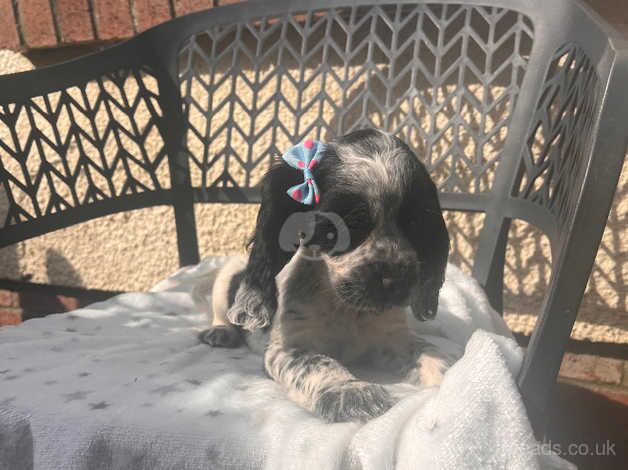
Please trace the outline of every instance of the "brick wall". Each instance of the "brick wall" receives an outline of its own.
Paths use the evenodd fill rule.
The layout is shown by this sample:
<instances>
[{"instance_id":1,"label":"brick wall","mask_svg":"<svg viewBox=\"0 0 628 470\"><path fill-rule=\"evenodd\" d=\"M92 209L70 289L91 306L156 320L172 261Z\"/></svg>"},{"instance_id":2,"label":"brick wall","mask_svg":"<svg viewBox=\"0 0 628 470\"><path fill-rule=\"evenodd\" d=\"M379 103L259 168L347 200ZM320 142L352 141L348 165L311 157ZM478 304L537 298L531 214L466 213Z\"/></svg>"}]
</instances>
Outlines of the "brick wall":
<instances>
[{"instance_id":1,"label":"brick wall","mask_svg":"<svg viewBox=\"0 0 628 470\"><path fill-rule=\"evenodd\" d=\"M50 290L44 290L40 287L22 283L12 290L0 288L0 327L10 325L16 325L27 319L41 317L53 313L62 313L76 309L104 299L115 294L101 291L96 292L85 289L73 289L72 293L61 293Z\"/></svg>"},{"instance_id":2,"label":"brick wall","mask_svg":"<svg viewBox=\"0 0 628 470\"><path fill-rule=\"evenodd\" d=\"M96 42L114 41L128 38L153 26L178 16L218 6L237 2L239 0L0 0L0 49L27 50Z\"/></svg>"},{"instance_id":3,"label":"brick wall","mask_svg":"<svg viewBox=\"0 0 628 470\"><path fill-rule=\"evenodd\" d=\"M19 324L22 319L22 309L18 306L20 305L19 298L19 293L7 290L0 290L0 326L13 325Z\"/></svg>"},{"instance_id":4,"label":"brick wall","mask_svg":"<svg viewBox=\"0 0 628 470\"><path fill-rule=\"evenodd\" d=\"M237 3L242 0L0 0L0 49L27 50L88 43L114 41L128 38L153 26L178 16L226 4ZM625 0L585 0L610 21L616 24L628 24L628 8L625 4Z\"/></svg>"}]
</instances>

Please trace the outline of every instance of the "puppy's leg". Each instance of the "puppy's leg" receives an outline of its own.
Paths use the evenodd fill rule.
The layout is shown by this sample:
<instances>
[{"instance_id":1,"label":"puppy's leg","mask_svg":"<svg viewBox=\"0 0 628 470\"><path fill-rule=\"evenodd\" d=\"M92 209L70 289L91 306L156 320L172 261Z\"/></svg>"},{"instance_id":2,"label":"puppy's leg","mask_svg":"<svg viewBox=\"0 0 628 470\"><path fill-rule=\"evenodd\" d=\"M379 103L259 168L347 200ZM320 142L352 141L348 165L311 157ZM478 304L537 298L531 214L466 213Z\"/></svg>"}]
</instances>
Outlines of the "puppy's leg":
<instances>
[{"instance_id":1,"label":"puppy's leg","mask_svg":"<svg viewBox=\"0 0 628 470\"><path fill-rule=\"evenodd\" d=\"M291 399L330 422L369 419L380 415L393 405L393 400L381 385L359 380L339 362L330 356L343 357L339 349L353 349L352 339L344 338L343 326L337 324L338 317L346 319L351 313L342 314L344 307L334 297L330 284L326 265L322 261L312 261L312 253L302 242L298 252L276 277L279 298L277 315L273 320L273 328L264 359L266 373L284 388ZM340 331L328 327L334 324Z\"/></svg>"},{"instance_id":2,"label":"puppy's leg","mask_svg":"<svg viewBox=\"0 0 628 470\"><path fill-rule=\"evenodd\" d=\"M445 373L450 366L454 363L456 359L454 354L447 354L431 343L423 339L415 338L412 347L412 357L410 366L404 381L418 385L429 387L441 385Z\"/></svg>"},{"instance_id":3,"label":"puppy's leg","mask_svg":"<svg viewBox=\"0 0 628 470\"><path fill-rule=\"evenodd\" d=\"M273 314L273 310L271 306L271 301L265 297L264 293L259 289L244 281L240 285L235 296L234 301L226 313L227 318L231 324L241 326L244 330L253 331L269 326L271 322Z\"/></svg>"},{"instance_id":4,"label":"puppy's leg","mask_svg":"<svg viewBox=\"0 0 628 470\"><path fill-rule=\"evenodd\" d=\"M450 354L423 338L420 338L409 329L403 311L397 311L391 310L384 315L365 318L359 326L368 341L365 346L364 353L357 361L357 365L369 366L385 372L391 373L400 378L405 382L428 387L439 385L442 381L445 372L455 360L456 350Z\"/></svg>"},{"instance_id":5,"label":"puppy's leg","mask_svg":"<svg viewBox=\"0 0 628 470\"><path fill-rule=\"evenodd\" d=\"M235 257L222 267L213 284L212 293L212 310L211 327L199 334L199 339L213 347L217 347L234 348L240 346L243 342L243 338L241 332L238 327L230 323L227 317L227 312L230 304L234 303L235 293L242 280L242 274L246 265L246 257ZM198 297L197 293L193 291L193 296Z\"/></svg>"},{"instance_id":6,"label":"puppy's leg","mask_svg":"<svg viewBox=\"0 0 628 470\"><path fill-rule=\"evenodd\" d=\"M339 422L355 420L366 420L381 415L393 405L393 400L385 389L380 385L359 380L337 361L327 355L296 349L284 349L277 343L271 342L266 351L264 360L266 372L287 391L289 397L305 408L317 414L328 422Z\"/></svg>"}]
</instances>

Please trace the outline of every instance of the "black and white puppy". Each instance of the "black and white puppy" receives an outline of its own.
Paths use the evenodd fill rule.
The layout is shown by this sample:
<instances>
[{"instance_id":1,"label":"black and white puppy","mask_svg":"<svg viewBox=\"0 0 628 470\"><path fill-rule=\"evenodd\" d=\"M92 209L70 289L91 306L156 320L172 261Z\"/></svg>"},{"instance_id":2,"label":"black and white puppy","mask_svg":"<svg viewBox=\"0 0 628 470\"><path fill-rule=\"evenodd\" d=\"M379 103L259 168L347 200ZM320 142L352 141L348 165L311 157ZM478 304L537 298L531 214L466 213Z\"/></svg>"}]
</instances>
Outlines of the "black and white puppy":
<instances>
[{"instance_id":1,"label":"black and white puppy","mask_svg":"<svg viewBox=\"0 0 628 470\"><path fill-rule=\"evenodd\" d=\"M308 207L288 197L285 190L303 180L303 173L280 161L271 167L262 183L262 200L249 257L235 260L220 273L214 287L214 316L212 326L203 336L203 340L213 346L234 347L242 343L242 330L253 331L270 326L278 306L278 286L283 289L279 311L281 319L273 330L265 355L266 372L286 387L290 395L304 406L331 421L370 417L382 413L392 402L381 386L359 380L335 360L360 363L366 360L385 367L400 367L410 381L431 385L439 381L432 372L442 373L444 360L427 354L430 348L410 334L402 313L409 308L418 320L434 318L448 258L449 240L435 186L425 168L407 145L393 135L369 129L354 132L327 143L325 153L313 173L320 192L320 204ZM356 336L351 341L342 339L344 333ZM317 324L316 308L322 310Z\"/></svg>"}]
</instances>

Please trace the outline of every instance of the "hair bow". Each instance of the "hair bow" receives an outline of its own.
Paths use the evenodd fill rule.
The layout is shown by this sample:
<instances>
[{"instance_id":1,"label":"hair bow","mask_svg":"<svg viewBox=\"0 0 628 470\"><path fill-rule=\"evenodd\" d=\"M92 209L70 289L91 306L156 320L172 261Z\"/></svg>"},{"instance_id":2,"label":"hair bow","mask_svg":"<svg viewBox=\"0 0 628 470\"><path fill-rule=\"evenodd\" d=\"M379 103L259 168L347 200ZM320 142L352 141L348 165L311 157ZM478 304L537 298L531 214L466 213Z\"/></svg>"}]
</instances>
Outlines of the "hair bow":
<instances>
[{"instance_id":1,"label":"hair bow","mask_svg":"<svg viewBox=\"0 0 628 470\"><path fill-rule=\"evenodd\" d=\"M312 170L321 160L325 148L325 144L311 139L306 139L301 143L296 145L281 156L285 162L292 167L303 171L304 175L304 182L288 189L287 194L295 200L303 204L310 205L317 204L320 199L319 191L313 177Z\"/></svg>"}]
</instances>

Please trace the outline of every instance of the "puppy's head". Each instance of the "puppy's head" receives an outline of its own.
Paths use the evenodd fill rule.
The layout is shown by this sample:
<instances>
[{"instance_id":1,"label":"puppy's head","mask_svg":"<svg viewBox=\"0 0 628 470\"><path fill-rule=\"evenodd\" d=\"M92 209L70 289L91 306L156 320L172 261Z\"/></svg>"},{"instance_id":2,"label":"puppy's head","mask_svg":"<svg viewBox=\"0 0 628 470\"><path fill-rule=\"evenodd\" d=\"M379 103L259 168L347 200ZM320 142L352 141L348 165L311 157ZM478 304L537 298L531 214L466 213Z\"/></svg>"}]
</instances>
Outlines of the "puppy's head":
<instances>
[{"instance_id":1,"label":"puppy's head","mask_svg":"<svg viewBox=\"0 0 628 470\"><path fill-rule=\"evenodd\" d=\"M424 167L406 144L391 135L375 130L362 130L350 134L329 143L320 164L313 170L320 192L320 203L315 206L305 206L293 200L286 194L286 189L303 180L303 174L281 163L272 167L263 183L262 202L257 229L252 241L253 247L251 262L264 262L273 267L275 274L286 264L299 245L300 236L317 256L317 261L327 263L331 285L338 297L358 311L378 313L394 307L411 306L416 317L423 320L432 318L437 310L439 290L443 282L449 242L435 187Z\"/></svg>"}]
</instances>

